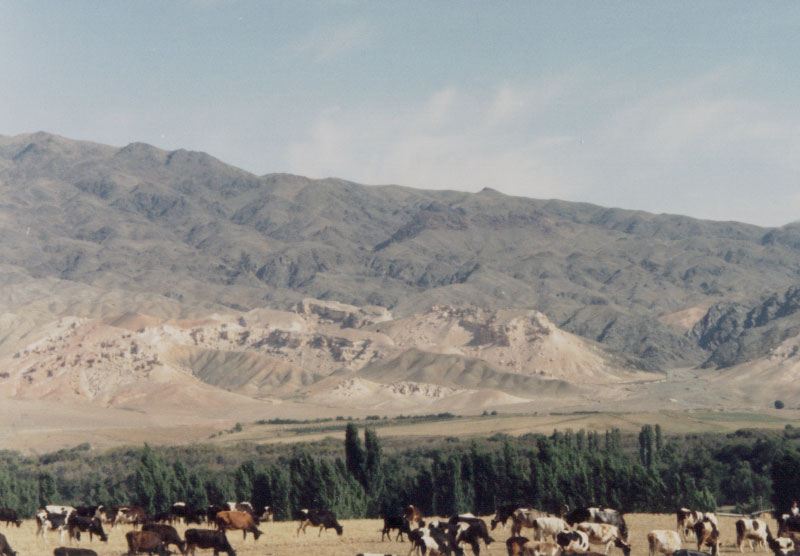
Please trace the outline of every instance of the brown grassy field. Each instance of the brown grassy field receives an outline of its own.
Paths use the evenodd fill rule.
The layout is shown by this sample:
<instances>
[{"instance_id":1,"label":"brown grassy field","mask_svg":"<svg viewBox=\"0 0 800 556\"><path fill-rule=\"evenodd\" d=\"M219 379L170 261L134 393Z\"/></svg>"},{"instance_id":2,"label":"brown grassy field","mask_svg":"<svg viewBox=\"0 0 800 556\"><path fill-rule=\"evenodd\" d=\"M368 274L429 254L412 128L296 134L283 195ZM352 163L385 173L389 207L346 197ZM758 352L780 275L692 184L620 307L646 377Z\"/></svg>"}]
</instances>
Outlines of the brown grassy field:
<instances>
[{"instance_id":1,"label":"brown grassy field","mask_svg":"<svg viewBox=\"0 0 800 556\"><path fill-rule=\"evenodd\" d=\"M61 407L56 413L44 402L4 400L0 406L0 447L25 453L42 453L71 447L87 441L93 448L102 449L125 445L175 445L201 442L227 444L243 441L263 444L319 441L327 437L344 439L344 422L337 422L278 425L257 424L258 420L271 416L260 413L220 417L216 422L191 422L193 418L185 415L166 418L115 409L76 406L68 411ZM638 432L643 424L660 425L665 434L710 433L728 433L744 428L780 430L788 424L800 428L800 410L780 410L766 410L760 413L737 412L673 410L636 412L594 412L481 415L466 416L447 421L446 427L439 421L383 420L358 422L376 427L381 437L403 439L455 436L462 438L479 437L500 433L516 436L528 433L550 434L554 429L593 430L602 432L616 427L625 432ZM302 418L325 416L307 409ZM238 420L243 426L240 432L230 432ZM290 411L280 417L297 417Z\"/></svg>"},{"instance_id":2,"label":"brown grassy field","mask_svg":"<svg viewBox=\"0 0 800 556\"><path fill-rule=\"evenodd\" d=\"M291 556L300 555L337 556L351 556L364 552L407 555L410 547L409 542L380 541L382 524L380 520L342 520L344 532L342 537L337 537L332 529L318 536L316 531L309 528L307 534L296 535L297 522L264 523L259 528L265 533L255 543L251 535L244 541L240 532L229 532L228 537L238 556ZM0 527L0 532L5 534L11 546L21 556L48 556L58 545L58 535L50 531L46 545L40 537L35 537L35 523L31 520L26 520L20 529ZM626 519L631 532L632 556L648 555L646 534L653 529L675 529L675 516L671 514L627 514ZM124 533L131 529L127 526L117 528L109 534L109 543L88 542L88 537L83 539L79 546L95 550L99 556L109 555L120 556L127 551ZM722 545L722 553L739 552L735 547L735 518L721 517L720 521ZM486 552L482 547L481 554L500 556L507 554L504 542L509 535L510 526L505 529L499 528L491 534L498 542L491 544ZM774 534L777 527L773 519L767 522ZM685 548L696 548L693 542L684 543ZM200 550L197 555L209 555L213 552ZM616 555L622 554L616 549L609 553ZM182 535L185 527L178 526L178 530ZM467 546L465 554L472 554ZM760 550L759 554L769 554Z\"/></svg>"}]
</instances>

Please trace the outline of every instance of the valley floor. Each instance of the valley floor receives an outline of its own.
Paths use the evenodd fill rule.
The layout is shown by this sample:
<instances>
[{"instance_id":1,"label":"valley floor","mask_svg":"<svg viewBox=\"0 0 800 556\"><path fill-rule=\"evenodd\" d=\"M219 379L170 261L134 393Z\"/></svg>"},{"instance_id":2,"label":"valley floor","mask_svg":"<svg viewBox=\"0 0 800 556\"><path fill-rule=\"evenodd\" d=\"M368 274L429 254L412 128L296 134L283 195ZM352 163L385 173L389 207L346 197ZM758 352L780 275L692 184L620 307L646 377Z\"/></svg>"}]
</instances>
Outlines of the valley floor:
<instances>
[{"instance_id":1,"label":"valley floor","mask_svg":"<svg viewBox=\"0 0 800 556\"><path fill-rule=\"evenodd\" d=\"M276 405L255 402L251 405L233 408L230 415L183 411L160 407L149 413L130 410L102 408L90 404L62 406L40 401L0 400L0 448L38 454L89 443L94 450L124 445L177 445L199 443L223 444L244 441L256 443L283 443L316 441L329 437L343 439L347 420L335 420L336 416L349 417L348 409L316 407L287 403ZM440 420L385 419L365 420L366 414L353 412L352 417L361 423L376 428L383 439L456 437L462 440L472 437L484 437L500 433L515 436L530 433L550 434L554 429L593 430L603 431L618 428L624 432L638 432L643 424L660 424L666 434L678 434L708 432L726 433L749 428L781 430L787 425L800 427L800 410L766 410L762 412L677 409L635 410L620 402L617 407L596 411L537 411L529 407L527 412L464 416L447 419L446 425ZM326 422L271 425L256 422L273 418L304 420L328 418Z\"/></svg>"},{"instance_id":2,"label":"valley floor","mask_svg":"<svg viewBox=\"0 0 800 556\"><path fill-rule=\"evenodd\" d=\"M321 536L309 529L307 534L296 535L297 522L264 523L259 528L265 533L257 542L249 535L245 541L238 532L229 532L228 537L238 556L293 556L302 554L320 556L353 556L359 553L373 553L407 555L410 547L409 542L380 541L382 520L342 520L344 531L342 537L337 537L334 531L323 532ZM0 532L5 534L12 548L21 556L49 556L58 544L58 536L51 532L46 543L40 538L35 536L35 525L33 520L26 520L20 528L2 528ZM646 555L648 551L646 535L653 529L674 529L676 524L674 514L629 514L625 516L631 532L632 556ZM120 527L109 534L109 543L83 539L79 546L93 549L101 556L119 556L127 551L124 535L130 528ZM735 517L720 517L722 554L739 553L735 545ZM491 544L485 552L481 544L481 554L506 556L505 540L510 534L510 527L490 532L497 542ZM692 540L682 544L686 548L696 549L696 545ZM766 519L771 530L776 531L777 526L774 520ZM210 555L211 551L200 550L197 555ZM178 526L179 533L183 534L185 527ZM755 553L768 554L762 548ZM616 548L610 554L621 554ZM523 536L531 531L523 528ZM471 550L466 547L466 554L471 554Z\"/></svg>"}]
</instances>

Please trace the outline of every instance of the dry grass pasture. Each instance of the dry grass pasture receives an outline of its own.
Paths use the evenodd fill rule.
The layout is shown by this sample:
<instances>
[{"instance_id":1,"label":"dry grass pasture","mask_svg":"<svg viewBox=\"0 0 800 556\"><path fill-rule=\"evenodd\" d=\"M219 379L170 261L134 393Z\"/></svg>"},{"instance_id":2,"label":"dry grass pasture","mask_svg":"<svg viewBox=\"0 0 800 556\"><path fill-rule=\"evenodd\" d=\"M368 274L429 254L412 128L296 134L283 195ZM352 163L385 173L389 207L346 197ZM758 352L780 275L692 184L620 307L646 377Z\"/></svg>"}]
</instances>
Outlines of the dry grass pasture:
<instances>
[{"instance_id":1,"label":"dry grass pasture","mask_svg":"<svg viewBox=\"0 0 800 556\"><path fill-rule=\"evenodd\" d=\"M264 523L259 528L265 533L255 542L250 534L245 541L239 532L228 532L228 538L239 556L290 556L303 555L326 556L354 556L359 553L370 553L407 555L410 547L409 542L380 541L382 521L374 519L342 520L344 531L342 537L338 537L332 529L319 536L317 531L309 528L306 534L297 535L297 522ZM35 535L36 528L34 520L26 520L21 528L9 527L0 527L13 549L21 556L49 556L58 545L58 534L50 532L46 543ZM632 556L648 555L646 534L653 529L675 529L675 515L669 514L627 514L626 519L631 532ZM130 526L121 526L109 533L109 543L90 542L84 536L79 546L95 550L99 556L120 556L127 551L125 535ZM735 518L721 517L720 522L722 537L722 553L739 553L735 545ZM481 546L481 554L500 556L507 554L504 542L509 535L510 525L504 529L500 527L491 534L498 542L490 545L487 551ZM777 528L775 521L768 518L767 523L774 534ZM696 548L694 541L684 543L684 548ZM213 554L210 550L197 552L198 556ZM182 536L186 527L178 526L178 530ZM621 554L616 548L609 552L614 555ZM772 554L764 551L757 551L758 554ZM472 554L467 546L465 554ZM745 548L745 553L750 554L749 548ZM487 525L491 517L486 516ZM523 535L530 531L523 529Z\"/></svg>"}]
</instances>

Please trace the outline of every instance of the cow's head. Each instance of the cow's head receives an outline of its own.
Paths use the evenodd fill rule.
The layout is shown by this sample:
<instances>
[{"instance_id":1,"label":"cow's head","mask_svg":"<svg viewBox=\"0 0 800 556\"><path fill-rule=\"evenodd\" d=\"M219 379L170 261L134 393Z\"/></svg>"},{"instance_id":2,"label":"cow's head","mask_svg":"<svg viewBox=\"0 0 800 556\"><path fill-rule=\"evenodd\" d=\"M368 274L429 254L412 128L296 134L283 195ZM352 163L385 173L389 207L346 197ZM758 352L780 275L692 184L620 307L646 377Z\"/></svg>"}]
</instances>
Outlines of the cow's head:
<instances>
[{"instance_id":1,"label":"cow's head","mask_svg":"<svg viewBox=\"0 0 800 556\"><path fill-rule=\"evenodd\" d=\"M254 529L253 534L256 541L260 536L261 536L262 532L258 528Z\"/></svg>"},{"instance_id":2,"label":"cow's head","mask_svg":"<svg viewBox=\"0 0 800 556\"><path fill-rule=\"evenodd\" d=\"M614 545L622 550L624 556L630 556L631 550L631 545L619 538L615 538Z\"/></svg>"},{"instance_id":3,"label":"cow's head","mask_svg":"<svg viewBox=\"0 0 800 556\"><path fill-rule=\"evenodd\" d=\"M335 522L333 526L337 533L337 535L341 536L343 533L343 527L337 522Z\"/></svg>"},{"instance_id":4,"label":"cow's head","mask_svg":"<svg viewBox=\"0 0 800 556\"><path fill-rule=\"evenodd\" d=\"M18 528L21 527L22 521L21 519L16 519L14 522L14 523Z\"/></svg>"}]
</instances>

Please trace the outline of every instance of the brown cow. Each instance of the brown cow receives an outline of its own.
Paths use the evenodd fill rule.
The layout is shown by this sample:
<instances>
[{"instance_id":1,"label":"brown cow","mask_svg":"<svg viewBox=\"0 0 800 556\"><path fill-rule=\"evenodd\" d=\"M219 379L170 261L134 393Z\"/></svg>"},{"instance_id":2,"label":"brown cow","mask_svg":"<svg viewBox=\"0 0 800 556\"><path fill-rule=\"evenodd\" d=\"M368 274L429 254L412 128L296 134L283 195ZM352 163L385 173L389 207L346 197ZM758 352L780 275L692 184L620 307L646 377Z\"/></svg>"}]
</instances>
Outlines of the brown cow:
<instances>
[{"instance_id":1,"label":"brown cow","mask_svg":"<svg viewBox=\"0 0 800 556\"><path fill-rule=\"evenodd\" d=\"M151 531L129 531L126 535L126 539L129 549L127 556L133 556L137 553L142 552L146 552L151 556L155 553L161 556L170 556L171 552L166 549L159 534Z\"/></svg>"},{"instance_id":2,"label":"brown cow","mask_svg":"<svg viewBox=\"0 0 800 556\"><path fill-rule=\"evenodd\" d=\"M218 529L222 531L231 530L243 530L243 539L246 539L246 534L248 531L252 533L256 541L262 533L256 526L254 518L250 513L239 511L226 511L217 512L215 521Z\"/></svg>"},{"instance_id":3,"label":"brown cow","mask_svg":"<svg viewBox=\"0 0 800 556\"><path fill-rule=\"evenodd\" d=\"M0 553L4 556L17 556L16 552L12 550L7 540L3 534L0 534Z\"/></svg>"},{"instance_id":4,"label":"brown cow","mask_svg":"<svg viewBox=\"0 0 800 556\"><path fill-rule=\"evenodd\" d=\"M408 505L404 510L403 515L408 521L410 526L414 524L418 527L422 527L423 523L421 512L418 508L412 505Z\"/></svg>"},{"instance_id":5,"label":"brown cow","mask_svg":"<svg viewBox=\"0 0 800 556\"><path fill-rule=\"evenodd\" d=\"M697 522L694 526L694 530L697 541L697 550L701 551L703 545L711 547L711 556L718 556L720 546L719 533L719 529L713 520L706 517L701 521Z\"/></svg>"}]
</instances>

